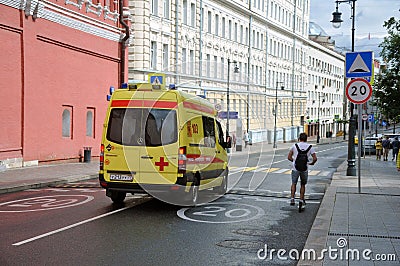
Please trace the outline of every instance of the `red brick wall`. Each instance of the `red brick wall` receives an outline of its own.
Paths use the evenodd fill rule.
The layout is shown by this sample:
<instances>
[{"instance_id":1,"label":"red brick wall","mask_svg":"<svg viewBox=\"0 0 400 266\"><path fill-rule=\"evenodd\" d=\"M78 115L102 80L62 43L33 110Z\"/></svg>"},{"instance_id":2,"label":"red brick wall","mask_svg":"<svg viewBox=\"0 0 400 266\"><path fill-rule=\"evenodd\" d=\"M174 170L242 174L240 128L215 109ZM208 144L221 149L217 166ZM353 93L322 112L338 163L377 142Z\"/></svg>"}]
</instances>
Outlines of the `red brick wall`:
<instances>
[{"instance_id":1,"label":"red brick wall","mask_svg":"<svg viewBox=\"0 0 400 266\"><path fill-rule=\"evenodd\" d=\"M92 155L98 155L103 123L107 104L106 97L110 86L118 87L119 79L119 42L101 37L66 26L41 18L34 19L30 16L25 16L24 11L13 8L0 4L0 48L2 52L0 67L0 115L1 119L0 136L0 160L22 157L25 161L36 160L43 161L76 158L81 154L84 146L93 146ZM62 137L62 113L65 108L72 110L71 137ZM90 137L86 136L86 113L88 108L94 112L94 135Z\"/></svg>"}]
</instances>

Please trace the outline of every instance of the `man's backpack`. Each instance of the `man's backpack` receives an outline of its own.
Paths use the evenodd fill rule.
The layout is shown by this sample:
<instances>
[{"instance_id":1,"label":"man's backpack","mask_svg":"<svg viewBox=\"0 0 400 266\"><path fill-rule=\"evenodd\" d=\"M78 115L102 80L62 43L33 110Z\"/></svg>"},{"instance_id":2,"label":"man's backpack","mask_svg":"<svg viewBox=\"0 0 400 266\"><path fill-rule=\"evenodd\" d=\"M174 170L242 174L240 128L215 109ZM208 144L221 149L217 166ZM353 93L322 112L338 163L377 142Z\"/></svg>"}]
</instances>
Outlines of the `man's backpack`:
<instances>
[{"instance_id":1,"label":"man's backpack","mask_svg":"<svg viewBox=\"0 0 400 266\"><path fill-rule=\"evenodd\" d=\"M308 157L307 155L310 150L312 146L311 144L306 150L300 150L299 146L296 143L295 145L298 152L295 162L295 168L298 172L299 171L303 172L307 170Z\"/></svg>"}]
</instances>

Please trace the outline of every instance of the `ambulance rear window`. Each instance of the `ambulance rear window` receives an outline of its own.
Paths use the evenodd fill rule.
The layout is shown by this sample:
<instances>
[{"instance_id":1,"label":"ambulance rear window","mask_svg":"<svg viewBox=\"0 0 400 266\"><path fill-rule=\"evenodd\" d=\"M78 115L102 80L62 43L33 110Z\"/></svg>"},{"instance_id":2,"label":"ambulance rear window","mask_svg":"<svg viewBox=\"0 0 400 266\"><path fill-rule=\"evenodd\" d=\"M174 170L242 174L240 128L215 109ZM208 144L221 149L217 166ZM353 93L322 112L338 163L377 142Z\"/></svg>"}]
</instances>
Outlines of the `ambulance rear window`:
<instances>
[{"instance_id":1,"label":"ambulance rear window","mask_svg":"<svg viewBox=\"0 0 400 266\"><path fill-rule=\"evenodd\" d=\"M111 110L108 126L107 139L118 144L129 146L161 146L177 142L177 124L176 111L168 109L152 109L130 108L115 108Z\"/></svg>"}]
</instances>

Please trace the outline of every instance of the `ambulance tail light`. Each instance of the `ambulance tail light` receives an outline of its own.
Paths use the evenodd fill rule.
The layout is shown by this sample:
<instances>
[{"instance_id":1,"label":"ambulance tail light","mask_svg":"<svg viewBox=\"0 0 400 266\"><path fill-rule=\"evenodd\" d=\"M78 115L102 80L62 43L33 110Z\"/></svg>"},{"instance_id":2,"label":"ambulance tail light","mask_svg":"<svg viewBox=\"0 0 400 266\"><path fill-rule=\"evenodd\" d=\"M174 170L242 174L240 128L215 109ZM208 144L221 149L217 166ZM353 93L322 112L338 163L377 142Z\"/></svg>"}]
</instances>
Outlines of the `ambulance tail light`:
<instances>
[{"instance_id":1,"label":"ambulance tail light","mask_svg":"<svg viewBox=\"0 0 400 266\"><path fill-rule=\"evenodd\" d=\"M100 155L100 170L104 170L104 144L101 144Z\"/></svg>"},{"instance_id":2,"label":"ambulance tail light","mask_svg":"<svg viewBox=\"0 0 400 266\"><path fill-rule=\"evenodd\" d=\"M187 160L186 151L186 147L181 147L179 148L178 161L178 173L185 173L186 171L186 164Z\"/></svg>"}]
</instances>

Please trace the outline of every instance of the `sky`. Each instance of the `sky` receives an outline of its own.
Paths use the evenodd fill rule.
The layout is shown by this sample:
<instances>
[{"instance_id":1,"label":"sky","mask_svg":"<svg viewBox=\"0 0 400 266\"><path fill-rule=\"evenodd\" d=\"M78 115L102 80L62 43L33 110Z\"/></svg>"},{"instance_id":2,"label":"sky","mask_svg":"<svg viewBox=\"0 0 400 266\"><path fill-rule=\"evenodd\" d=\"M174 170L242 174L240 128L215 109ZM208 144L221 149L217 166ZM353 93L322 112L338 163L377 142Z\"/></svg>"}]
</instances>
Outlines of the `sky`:
<instances>
[{"instance_id":1,"label":"sky","mask_svg":"<svg viewBox=\"0 0 400 266\"><path fill-rule=\"evenodd\" d=\"M355 9L356 13L355 28L355 51L363 51L376 50L379 44L387 34L386 28L383 27L384 21L387 21L391 17L400 18L400 0L357 0ZM323 28L328 35L332 36L336 41L336 46L341 47L346 47L351 51L351 30L352 26L351 13L351 5L348 3L343 3L339 4L339 10L342 14L343 23L339 29L333 28L331 23L332 15L336 8L335 0L310 0L311 5L310 10L310 21L314 22Z\"/></svg>"}]
</instances>

